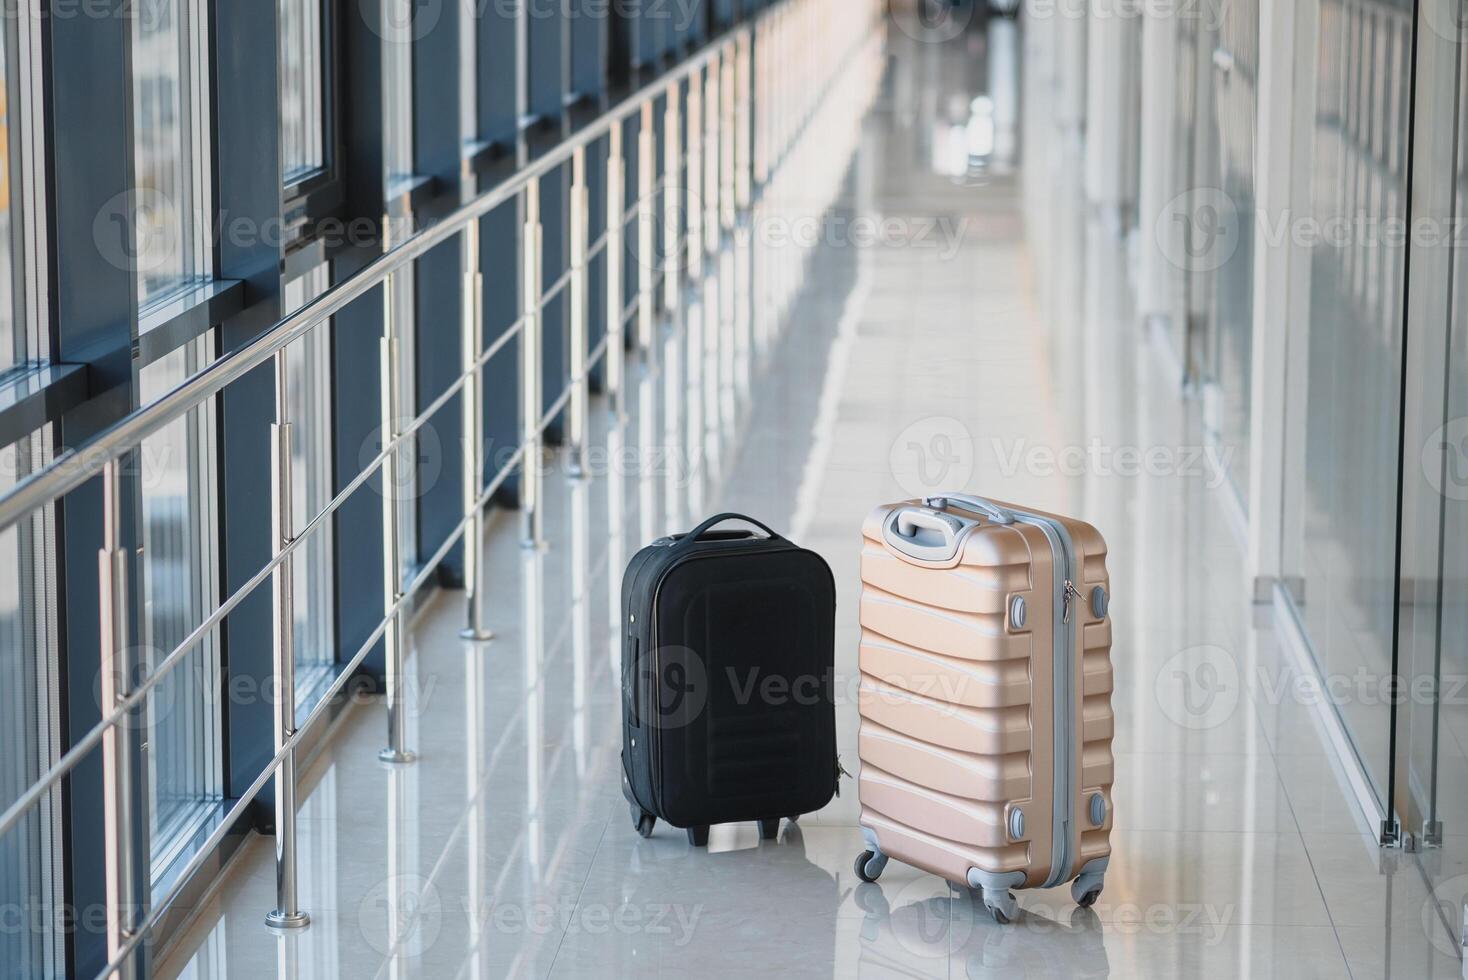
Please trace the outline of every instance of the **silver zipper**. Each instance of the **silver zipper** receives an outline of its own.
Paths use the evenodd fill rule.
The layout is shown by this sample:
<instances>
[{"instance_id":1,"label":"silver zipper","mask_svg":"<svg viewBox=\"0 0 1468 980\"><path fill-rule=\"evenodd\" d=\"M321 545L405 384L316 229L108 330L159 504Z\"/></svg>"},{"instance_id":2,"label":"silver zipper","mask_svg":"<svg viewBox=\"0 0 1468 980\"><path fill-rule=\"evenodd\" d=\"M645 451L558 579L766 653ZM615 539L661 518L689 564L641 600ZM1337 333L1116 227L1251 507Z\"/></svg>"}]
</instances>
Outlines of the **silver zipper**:
<instances>
[{"instance_id":1,"label":"silver zipper","mask_svg":"<svg viewBox=\"0 0 1468 980\"><path fill-rule=\"evenodd\" d=\"M990 517L994 510L1041 529L1051 546L1054 559L1053 590L1060 598L1060 608L1052 612L1053 642L1053 699L1054 731L1052 841L1051 875L1041 887L1052 887L1071 879L1070 833L1075 811L1075 791L1073 774L1076 764L1073 757L1074 726L1075 637L1071 611L1071 602L1081 597L1073 579L1073 546L1068 532L1058 520L1014 509L1005 512L990 504L982 510ZM956 498L951 501L961 509L972 509L970 499ZM949 499L934 498L926 503L946 509Z\"/></svg>"},{"instance_id":2,"label":"silver zipper","mask_svg":"<svg viewBox=\"0 0 1468 980\"><path fill-rule=\"evenodd\" d=\"M1016 519L1042 529L1051 545L1054 562L1054 588L1060 599L1060 608L1052 618L1053 632L1053 703L1054 731L1052 841L1051 874L1041 887L1052 887L1069 880L1072 860L1070 849L1071 826L1075 807L1073 779L1073 734L1074 628L1071 612L1072 600L1081 596L1072 579L1072 547L1068 532L1059 521L1015 510Z\"/></svg>"}]
</instances>

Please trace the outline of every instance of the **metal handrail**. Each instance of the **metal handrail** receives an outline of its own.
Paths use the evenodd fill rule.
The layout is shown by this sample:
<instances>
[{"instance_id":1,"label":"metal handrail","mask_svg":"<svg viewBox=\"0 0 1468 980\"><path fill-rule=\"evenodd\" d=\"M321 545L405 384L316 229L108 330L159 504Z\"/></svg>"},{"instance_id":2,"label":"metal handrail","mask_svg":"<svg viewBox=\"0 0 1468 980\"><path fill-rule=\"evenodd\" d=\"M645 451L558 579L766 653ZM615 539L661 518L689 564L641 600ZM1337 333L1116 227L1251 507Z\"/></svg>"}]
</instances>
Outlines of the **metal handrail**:
<instances>
[{"instance_id":1,"label":"metal handrail","mask_svg":"<svg viewBox=\"0 0 1468 980\"><path fill-rule=\"evenodd\" d=\"M0 494L0 530L79 487L150 436L241 377L266 363L273 355L439 245L462 233L470 224L519 196L531 183L569 162L577 150L586 148L632 117L648 100L656 100L706 66L734 42L749 37L754 25L780 7L764 10L752 21L736 26L578 130L491 189L385 251L367 265L235 351L219 359L148 406L128 415Z\"/></svg>"},{"instance_id":2,"label":"metal handrail","mask_svg":"<svg viewBox=\"0 0 1468 980\"><path fill-rule=\"evenodd\" d=\"M364 465L363 469L314 515L288 543L186 635L132 687L130 693L88 731L0 815L0 837L24 819L26 812L100 743L108 728L124 720L128 713L140 707L147 696L181 660L262 584L368 481L377 474L388 456L405 448L415 434L454 397L462 391L472 375L466 372L461 375ZM583 381L608 352L606 336L588 355L586 371L568 379L568 387L541 419L542 432L570 401L572 388ZM525 319L517 318L477 359L472 370L481 369L519 334ZM523 444L490 484L491 489L481 497L483 507L523 456ZM544 306L566 289L575 270L569 268L539 299L539 306ZM604 250L610 237L604 232L588 250L588 261ZM623 323L638 311L635 298L624 314ZM462 532L462 526L451 534L454 543ZM424 567L432 568L437 562L429 561ZM317 325L305 326L303 334Z\"/></svg>"},{"instance_id":3,"label":"metal handrail","mask_svg":"<svg viewBox=\"0 0 1468 980\"><path fill-rule=\"evenodd\" d=\"M133 686L129 694L104 716L0 815L0 837L18 824L28 810L97 746L108 728L124 720L128 713L140 707L148 694L189 653L284 562L371 478L377 474L388 455L402 450L421 427L462 390L470 376L462 375L394 438L336 495L277 553L176 644L170 652ZM519 333L521 322L517 320L483 354L475 367L481 367ZM513 462L503 469L513 470Z\"/></svg>"},{"instance_id":4,"label":"metal handrail","mask_svg":"<svg viewBox=\"0 0 1468 980\"><path fill-rule=\"evenodd\" d=\"M732 39L749 33L748 23L730 30L686 61L618 104L503 182L384 253L356 273L231 354L225 355L151 404L126 417L0 494L0 530L83 485L147 438L272 357L429 250L463 232L474 221L518 196L531 182L571 160L576 150L595 142L650 100L655 100L727 49ZM378 473L388 457L404 448L416 431L463 389L471 374L465 372L395 437L385 440L382 450L278 552L175 646L138 684L0 815L0 837L17 825L38 801L99 744L108 729L124 720L181 660L275 571L366 482ZM474 369L480 369L520 332L525 320L521 316L479 356ZM534 301L539 309L566 289L575 270L568 269ZM570 386L541 421L541 431L568 403ZM605 249L611 236L604 231L587 250L588 261ZM624 225L636 219L639 200L628 202ZM605 341L587 363L592 367L606 353ZM635 297L622 318L623 324L638 309ZM571 385L586 379L582 377L568 379Z\"/></svg>"}]
</instances>

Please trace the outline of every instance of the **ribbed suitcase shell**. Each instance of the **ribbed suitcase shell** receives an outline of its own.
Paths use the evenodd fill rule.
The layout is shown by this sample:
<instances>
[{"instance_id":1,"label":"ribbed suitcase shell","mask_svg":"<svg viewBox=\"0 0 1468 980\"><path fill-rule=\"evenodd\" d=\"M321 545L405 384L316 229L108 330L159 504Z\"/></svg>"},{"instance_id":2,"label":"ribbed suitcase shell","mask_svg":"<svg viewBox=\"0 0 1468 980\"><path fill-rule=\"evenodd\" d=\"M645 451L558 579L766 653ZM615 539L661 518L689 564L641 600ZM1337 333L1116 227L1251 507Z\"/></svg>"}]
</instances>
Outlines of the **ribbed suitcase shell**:
<instances>
[{"instance_id":1,"label":"ribbed suitcase shell","mask_svg":"<svg viewBox=\"0 0 1468 980\"><path fill-rule=\"evenodd\" d=\"M1021 521L1002 525L950 497L936 502L911 501L878 507L863 524L859 730L861 826L879 853L959 882L1038 887L1088 875L1077 887L1098 888L1110 851L1113 779L1109 594L1105 543L1098 530L1082 521L994 502L1018 514L1058 521L1068 533L1072 551L1074 645L1062 669L1073 671L1068 703L1056 704L1054 610L1066 597L1055 589L1056 554L1044 528ZM883 535L890 514L903 507L960 517L968 525L950 560L925 561L904 553ZM1056 711L1071 712L1068 779L1073 803L1068 824L1054 827L1056 736ZM1052 867L1056 832L1067 835L1067 868ZM1017 599L1024 604L1023 626L1010 616ZM1103 808L1100 825L1092 823L1098 794ZM1015 836L1015 808L1023 814L1023 831Z\"/></svg>"}]
</instances>

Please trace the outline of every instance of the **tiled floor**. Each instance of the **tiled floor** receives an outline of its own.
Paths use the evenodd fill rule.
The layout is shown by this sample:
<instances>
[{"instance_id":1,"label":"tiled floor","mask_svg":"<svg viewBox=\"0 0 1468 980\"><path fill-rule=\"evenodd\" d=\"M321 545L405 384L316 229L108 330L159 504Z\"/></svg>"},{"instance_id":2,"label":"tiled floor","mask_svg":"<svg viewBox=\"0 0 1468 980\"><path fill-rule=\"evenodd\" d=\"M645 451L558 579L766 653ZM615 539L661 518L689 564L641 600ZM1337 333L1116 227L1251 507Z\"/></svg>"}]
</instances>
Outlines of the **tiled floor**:
<instances>
[{"instance_id":1,"label":"tiled floor","mask_svg":"<svg viewBox=\"0 0 1468 980\"><path fill-rule=\"evenodd\" d=\"M797 976L1448 977L1462 974L1434 901L1410 856L1378 851L1349 801L1310 711L1261 683L1287 663L1245 592L1240 551L1218 486L1186 458L1197 427L1127 309L1125 250L1105 229L1087 226L1071 189L1049 194L1049 238L1069 245L1041 255L1024 229L1019 180L1037 180L1038 160L1012 176L952 163L977 95L989 91L990 34L926 46L893 32L884 88L865 119L832 216L891 219L902 232L866 248L831 233L798 270L795 250L762 244L728 254L718 273L738 288L705 290L662 337L653 368L632 371L631 417L619 427L597 412L597 444L646 450L577 484L555 467L548 480L548 551L522 552L513 519L498 520L486 545L495 580L487 618L499 636L482 648L460 642L461 597L443 593L419 616L414 634L413 767L389 768L375 759L386 733L380 704L356 708L310 773L301 819L302 903L314 922L302 933L277 935L263 925L274 891L271 841L253 840L158 973L194 977ZM857 538L870 506L952 484L1086 516L1108 535L1115 600L1116 834L1107 888L1093 911L1077 911L1064 889L1022 893L1020 921L1000 928L965 891L893 863L877 884L859 884L850 867L861 846L853 782L826 808L762 844L753 826L717 826L705 852L667 828L640 840L620 794L616 596L621 565L640 544L718 508L751 512L824 554L837 574L839 735L844 759L855 759ZM1172 462L1136 476L1095 460L1077 472L1057 472L1046 454L1092 446L1166 448ZM777 282L799 283L780 330L772 322ZM853 84L825 112L857 112L861 86ZM758 214L757 224L800 216L795 205ZM1449 846L1433 856L1449 868L1468 848ZM919 229L957 229L953 246Z\"/></svg>"}]
</instances>

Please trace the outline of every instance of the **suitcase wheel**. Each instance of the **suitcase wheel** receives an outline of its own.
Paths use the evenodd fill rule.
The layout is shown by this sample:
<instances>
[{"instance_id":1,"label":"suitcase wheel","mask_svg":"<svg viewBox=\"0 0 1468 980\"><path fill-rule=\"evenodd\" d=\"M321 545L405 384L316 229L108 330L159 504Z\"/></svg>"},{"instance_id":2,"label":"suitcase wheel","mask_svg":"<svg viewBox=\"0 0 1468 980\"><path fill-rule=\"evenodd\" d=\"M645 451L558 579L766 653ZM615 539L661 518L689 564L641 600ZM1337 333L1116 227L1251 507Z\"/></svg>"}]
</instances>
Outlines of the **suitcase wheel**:
<instances>
[{"instance_id":1,"label":"suitcase wheel","mask_svg":"<svg viewBox=\"0 0 1468 980\"><path fill-rule=\"evenodd\" d=\"M854 871L858 878L865 882L875 882L880 876L886 865L888 860L887 856L867 849L859 855L854 864Z\"/></svg>"},{"instance_id":2,"label":"suitcase wheel","mask_svg":"<svg viewBox=\"0 0 1468 980\"><path fill-rule=\"evenodd\" d=\"M759 820L759 825L760 835L762 840L775 840L778 836L780 825L780 818L774 818Z\"/></svg>"},{"instance_id":3,"label":"suitcase wheel","mask_svg":"<svg viewBox=\"0 0 1468 980\"><path fill-rule=\"evenodd\" d=\"M637 804L630 804L632 821L640 837L645 838L651 838L656 822L655 816L642 810Z\"/></svg>"},{"instance_id":4,"label":"suitcase wheel","mask_svg":"<svg viewBox=\"0 0 1468 980\"><path fill-rule=\"evenodd\" d=\"M1006 925L1015 920L1018 914L1018 906L1014 895L1006 889L994 889L984 888L983 893L983 903L997 924Z\"/></svg>"},{"instance_id":5,"label":"suitcase wheel","mask_svg":"<svg viewBox=\"0 0 1468 980\"><path fill-rule=\"evenodd\" d=\"M1083 874L1073 881L1071 885L1071 892L1073 900L1082 908L1090 908L1095 904L1103 890L1103 880L1099 874Z\"/></svg>"},{"instance_id":6,"label":"suitcase wheel","mask_svg":"<svg viewBox=\"0 0 1468 980\"><path fill-rule=\"evenodd\" d=\"M707 846L709 833L709 828L706 824L701 826L691 827L687 829L687 837L690 845L696 847L702 847Z\"/></svg>"}]
</instances>

